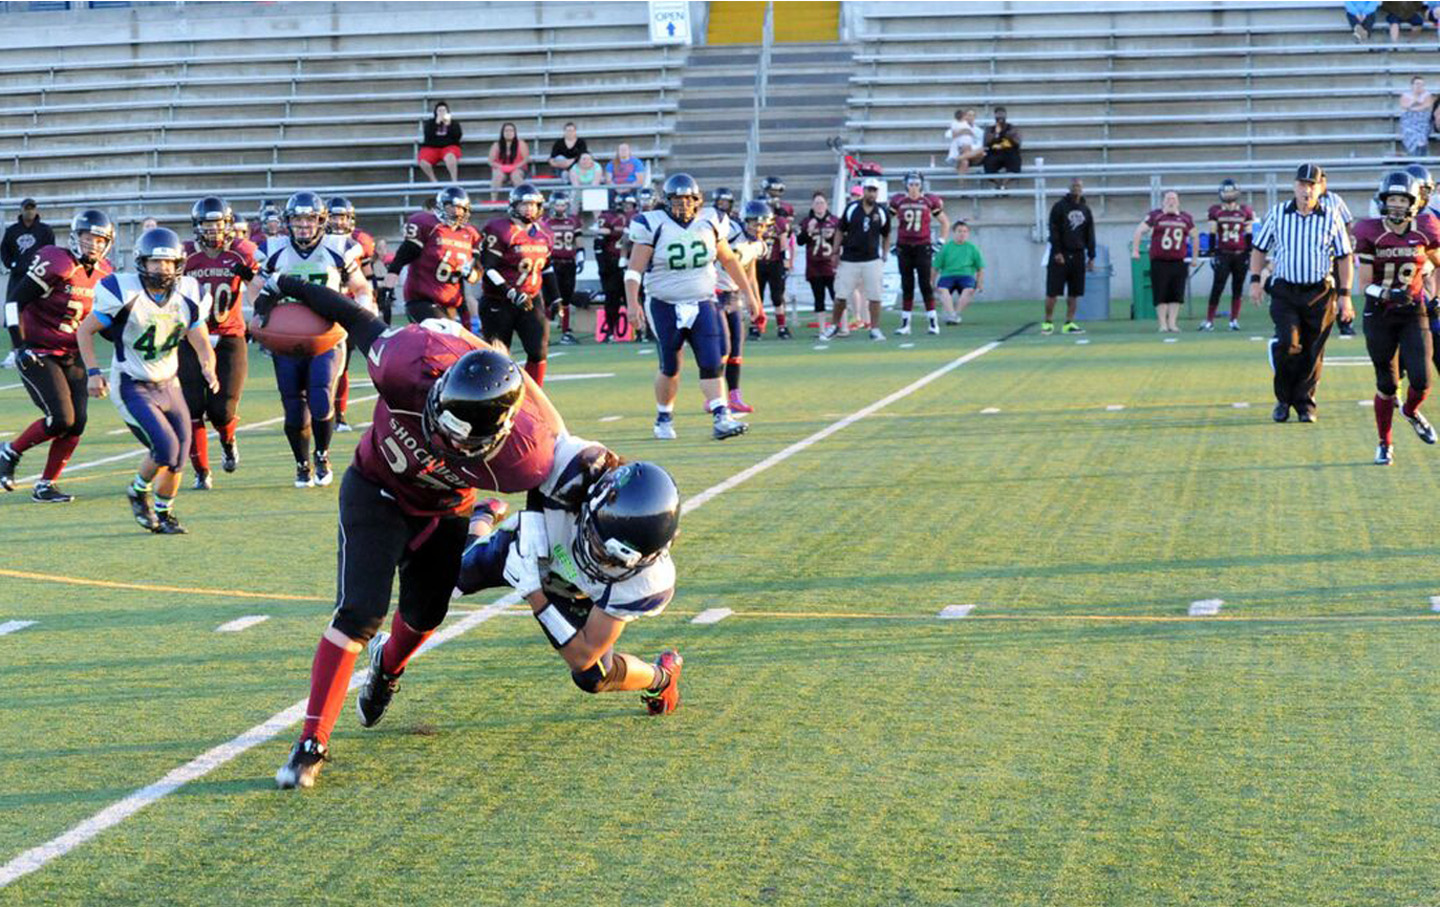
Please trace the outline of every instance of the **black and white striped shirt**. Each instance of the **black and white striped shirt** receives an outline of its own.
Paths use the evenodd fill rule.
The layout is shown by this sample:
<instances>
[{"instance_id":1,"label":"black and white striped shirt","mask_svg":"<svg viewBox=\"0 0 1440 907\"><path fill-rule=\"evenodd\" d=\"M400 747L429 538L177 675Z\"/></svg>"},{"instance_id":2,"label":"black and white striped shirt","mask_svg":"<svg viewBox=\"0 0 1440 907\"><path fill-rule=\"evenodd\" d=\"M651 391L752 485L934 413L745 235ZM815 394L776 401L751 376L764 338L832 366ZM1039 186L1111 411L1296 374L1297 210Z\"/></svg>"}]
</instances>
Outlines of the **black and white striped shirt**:
<instances>
[{"instance_id":1,"label":"black and white striped shirt","mask_svg":"<svg viewBox=\"0 0 1440 907\"><path fill-rule=\"evenodd\" d=\"M1350 255L1353 248L1344 224L1333 205L1318 204L1309 215L1302 215L1293 200L1269 210L1262 222L1254 243L1255 248L1270 255L1274 278L1294 284L1314 284L1326 280L1331 273L1334 259Z\"/></svg>"}]
</instances>

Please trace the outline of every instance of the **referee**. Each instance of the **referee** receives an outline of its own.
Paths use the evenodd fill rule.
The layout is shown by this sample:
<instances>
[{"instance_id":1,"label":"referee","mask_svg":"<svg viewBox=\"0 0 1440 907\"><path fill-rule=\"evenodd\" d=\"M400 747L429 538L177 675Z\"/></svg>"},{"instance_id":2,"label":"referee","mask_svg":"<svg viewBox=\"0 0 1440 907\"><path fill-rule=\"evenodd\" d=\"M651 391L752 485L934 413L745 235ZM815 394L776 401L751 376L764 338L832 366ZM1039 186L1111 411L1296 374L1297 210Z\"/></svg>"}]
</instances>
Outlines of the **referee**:
<instances>
[{"instance_id":1,"label":"referee","mask_svg":"<svg viewBox=\"0 0 1440 907\"><path fill-rule=\"evenodd\" d=\"M1317 164L1303 164L1296 170L1293 200L1270 210L1262 222L1252 250L1250 265L1250 295L1257 308L1261 304L1261 272L1269 258L1274 272L1264 288L1270 295L1270 313L1276 329L1271 345L1276 403L1272 416L1275 422L1287 422L1292 406L1301 422L1315 422L1315 393L1321 373L1324 349L1335 315L1331 301L1338 297L1341 319L1353 319L1350 289L1352 267L1350 238L1334 207L1319 203L1325 174Z\"/></svg>"}]
</instances>

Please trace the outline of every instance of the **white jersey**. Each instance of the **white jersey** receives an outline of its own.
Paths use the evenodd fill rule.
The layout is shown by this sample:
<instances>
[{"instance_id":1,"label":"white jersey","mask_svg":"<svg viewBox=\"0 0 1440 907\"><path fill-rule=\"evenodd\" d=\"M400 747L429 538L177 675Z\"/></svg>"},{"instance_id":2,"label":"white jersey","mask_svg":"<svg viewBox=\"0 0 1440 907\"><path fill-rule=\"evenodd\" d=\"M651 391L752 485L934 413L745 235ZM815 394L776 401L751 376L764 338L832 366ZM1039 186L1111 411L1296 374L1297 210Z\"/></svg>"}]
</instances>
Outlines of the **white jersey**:
<instances>
[{"instance_id":1,"label":"white jersey","mask_svg":"<svg viewBox=\"0 0 1440 907\"><path fill-rule=\"evenodd\" d=\"M288 236L267 237L260 245L257 255L260 273L268 275L289 275L301 277L312 283L322 284L334 291L343 292L352 273L360 273L363 256L363 247L351 237L326 233L318 244L306 252L302 252L293 246Z\"/></svg>"},{"instance_id":2,"label":"white jersey","mask_svg":"<svg viewBox=\"0 0 1440 907\"><path fill-rule=\"evenodd\" d=\"M726 235L725 217L711 208L703 208L688 225L681 225L665 210L654 210L637 214L630 224L628 235L632 244L653 246L653 254L645 275L645 289L650 299L673 304L683 304L715 300L717 284L714 265L719 241Z\"/></svg>"},{"instance_id":3,"label":"white jersey","mask_svg":"<svg viewBox=\"0 0 1440 907\"><path fill-rule=\"evenodd\" d=\"M212 300L193 277L181 276L165 301L156 302L142 284L138 273L111 274L96 287L93 311L97 319L109 330L115 347L115 355L112 361L112 382L117 382L122 375L138 381L163 382L175 377L178 370L178 347L188 331L206 322Z\"/></svg>"}]
</instances>

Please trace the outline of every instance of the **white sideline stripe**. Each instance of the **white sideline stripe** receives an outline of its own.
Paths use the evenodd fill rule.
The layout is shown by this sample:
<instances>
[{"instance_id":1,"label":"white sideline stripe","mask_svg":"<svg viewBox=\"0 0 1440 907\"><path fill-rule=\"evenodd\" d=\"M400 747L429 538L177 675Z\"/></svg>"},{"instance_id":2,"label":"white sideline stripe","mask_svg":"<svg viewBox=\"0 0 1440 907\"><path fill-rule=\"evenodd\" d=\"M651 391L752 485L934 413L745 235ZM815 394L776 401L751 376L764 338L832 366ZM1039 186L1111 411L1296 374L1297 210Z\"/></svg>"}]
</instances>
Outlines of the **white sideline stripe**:
<instances>
[{"instance_id":1,"label":"white sideline stripe","mask_svg":"<svg viewBox=\"0 0 1440 907\"><path fill-rule=\"evenodd\" d=\"M1213 616L1218 615L1223 604L1223 600L1217 599L1209 599L1192 602L1187 612L1189 616Z\"/></svg>"},{"instance_id":2,"label":"white sideline stripe","mask_svg":"<svg viewBox=\"0 0 1440 907\"><path fill-rule=\"evenodd\" d=\"M615 377L615 373L575 373L573 374L548 374L545 379L548 382L595 379Z\"/></svg>"},{"instance_id":3,"label":"white sideline stripe","mask_svg":"<svg viewBox=\"0 0 1440 907\"><path fill-rule=\"evenodd\" d=\"M937 615L938 619L950 620L963 618L969 615L975 606L972 604L960 604L956 605L949 605L943 608Z\"/></svg>"},{"instance_id":4,"label":"white sideline stripe","mask_svg":"<svg viewBox=\"0 0 1440 907\"><path fill-rule=\"evenodd\" d=\"M1432 612L1440 612L1440 595L1430 597L1431 608Z\"/></svg>"},{"instance_id":5,"label":"white sideline stripe","mask_svg":"<svg viewBox=\"0 0 1440 907\"><path fill-rule=\"evenodd\" d=\"M6 391L21 388L24 386L22 381L22 383L18 383L0 386L0 391Z\"/></svg>"},{"instance_id":6,"label":"white sideline stripe","mask_svg":"<svg viewBox=\"0 0 1440 907\"><path fill-rule=\"evenodd\" d=\"M7 635L36 624L36 621L26 620L11 620L0 623L0 636Z\"/></svg>"},{"instance_id":7,"label":"white sideline stripe","mask_svg":"<svg viewBox=\"0 0 1440 907\"><path fill-rule=\"evenodd\" d=\"M1001 412L1000 408L992 407L988 407L981 410L981 414L997 414Z\"/></svg>"},{"instance_id":8,"label":"white sideline stripe","mask_svg":"<svg viewBox=\"0 0 1440 907\"><path fill-rule=\"evenodd\" d=\"M602 416L598 421L603 423L614 422L623 419L623 416L619 415Z\"/></svg>"},{"instance_id":9,"label":"white sideline stripe","mask_svg":"<svg viewBox=\"0 0 1440 907\"><path fill-rule=\"evenodd\" d=\"M734 613L732 609L726 608L712 608L704 610L697 615L690 621L692 624L705 625L716 624Z\"/></svg>"},{"instance_id":10,"label":"white sideline stripe","mask_svg":"<svg viewBox=\"0 0 1440 907\"><path fill-rule=\"evenodd\" d=\"M239 632L270 619L268 615L249 615L225 623L217 627L215 632Z\"/></svg>"},{"instance_id":11,"label":"white sideline stripe","mask_svg":"<svg viewBox=\"0 0 1440 907\"><path fill-rule=\"evenodd\" d=\"M147 451L143 448L137 448L126 452L82 463L67 465L67 472L73 472L124 460L139 456ZM275 424L283 421L283 415L271 419L245 424L237 427L237 432L251 430ZM362 403L380 398L378 394L351 399L350 404ZM41 474L35 474L15 481L19 482L32 482L40 478ZM218 433L210 430L209 435L213 437L218 437ZM128 431L128 428L118 430L121 432ZM120 432L109 432L112 434Z\"/></svg>"},{"instance_id":12,"label":"white sideline stripe","mask_svg":"<svg viewBox=\"0 0 1440 907\"><path fill-rule=\"evenodd\" d=\"M569 353L562 351L558 351L556 352L547 352L547 357L552 359L567 355Z\"/></svg>"},{"instance_id":13,"label":"white sideline stripe","mask_svg":"<svg viewBox=\"0 0 1440 907\"><path fill-rule=\"evenodd\" d=\"M1110 404L1105 407L1106 411L1115 412L1121 411L1125 409L1125 406L1120 404Z\"/></svg>"},{"instance_id":14,"label":"white sideline stripe","mask_svg":"<svg viewBox=\"0 0 1440 907\"><path fill-rule=\"evenodd\" d=\"M167 774L160 780L108 806L52 840L19 854L0 868L0 889L62 856L186 784L205 775L258 745L269 742L304 717L308 696L258 725ZM721 494L880 409L920 389L958 367L1001 346L996 340L956 359L907 386L792 445L689 499L682 506L682 513L689 513ZM512 592L434 634L415 654L422 654L471 630L522 600ZM368 671L353 674L348 689L353 690L362 683Z\"/></svg>"}]
</instances>

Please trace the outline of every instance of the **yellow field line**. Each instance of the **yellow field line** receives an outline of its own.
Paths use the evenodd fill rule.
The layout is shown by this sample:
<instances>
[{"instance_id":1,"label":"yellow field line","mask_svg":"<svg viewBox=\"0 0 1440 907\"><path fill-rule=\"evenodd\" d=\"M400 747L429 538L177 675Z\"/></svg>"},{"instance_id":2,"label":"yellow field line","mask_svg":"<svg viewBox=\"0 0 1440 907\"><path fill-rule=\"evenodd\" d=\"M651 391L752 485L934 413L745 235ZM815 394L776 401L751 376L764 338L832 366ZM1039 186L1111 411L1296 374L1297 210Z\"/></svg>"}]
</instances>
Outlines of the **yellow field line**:
<instances>
[{"instance_id":1,"label":"yellow field line","mask_svg":"<svg viewBox=\"0 0 1440 907\"><path fill-rule=\"evenodd\" d=\"M0 568L0 576L39 581L108 588L181 593L186 594L288 601L321 602L331 602L331 598L302 596L280 593L263 593L250 591L131 583L97 580Z\"/></svg>"}]
</instances>

